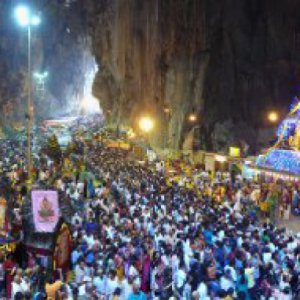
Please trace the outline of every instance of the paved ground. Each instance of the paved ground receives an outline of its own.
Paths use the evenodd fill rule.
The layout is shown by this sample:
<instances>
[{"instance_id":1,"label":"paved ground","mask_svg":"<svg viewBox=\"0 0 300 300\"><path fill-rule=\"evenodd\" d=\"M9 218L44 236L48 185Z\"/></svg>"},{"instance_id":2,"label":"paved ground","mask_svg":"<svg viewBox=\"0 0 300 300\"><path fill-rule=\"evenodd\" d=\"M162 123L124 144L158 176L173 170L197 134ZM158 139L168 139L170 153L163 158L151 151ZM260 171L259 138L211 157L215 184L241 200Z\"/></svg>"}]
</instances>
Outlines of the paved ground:
<instances>
[{"instance_id":1,"label":"paved ground","mask_svg":"<svg viewBox=\"0 0 300 300\"><path fill-rule=\"evenodd\" d=\"M294 231L292 232L296 233L300 232L300 216L295 216L291 215L289 220L288 221L284 220L280 220L278 223L278 226L286 227L289 230Z\"/></svg>"}]
</instances>

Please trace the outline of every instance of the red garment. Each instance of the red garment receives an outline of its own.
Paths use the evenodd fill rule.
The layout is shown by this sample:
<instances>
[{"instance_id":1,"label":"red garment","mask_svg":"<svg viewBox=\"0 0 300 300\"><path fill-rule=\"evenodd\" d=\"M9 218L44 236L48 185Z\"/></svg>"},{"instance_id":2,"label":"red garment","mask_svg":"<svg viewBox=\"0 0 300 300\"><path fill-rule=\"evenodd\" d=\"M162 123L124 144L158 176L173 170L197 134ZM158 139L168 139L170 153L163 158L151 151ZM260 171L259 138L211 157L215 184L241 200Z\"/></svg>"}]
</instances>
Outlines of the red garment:
<instances>
[{"instance_id":1,"label":"red garment","mask_svg":"<svg viewBox=\"0 0 300 300\"><path fill-rule=\"evenodd\" d=\"M143 259L142 272L142 277L141 290L146 294L150 292L150 275L151 261L149 255L144 255Z\"/></svg>"},{"instance_id":2,"label":"red garment","mask_svg":"<svg viewBox=\"0 0 300 300\"><path fill-rule=\"evenodd\" d=\"M15 263L9 259L5 261L3 265L5 271L6 287L6 295L7 299L11 299L12 286L11 286L13 279L12 271L15 266Z\"/></svg>"}]
</instances>

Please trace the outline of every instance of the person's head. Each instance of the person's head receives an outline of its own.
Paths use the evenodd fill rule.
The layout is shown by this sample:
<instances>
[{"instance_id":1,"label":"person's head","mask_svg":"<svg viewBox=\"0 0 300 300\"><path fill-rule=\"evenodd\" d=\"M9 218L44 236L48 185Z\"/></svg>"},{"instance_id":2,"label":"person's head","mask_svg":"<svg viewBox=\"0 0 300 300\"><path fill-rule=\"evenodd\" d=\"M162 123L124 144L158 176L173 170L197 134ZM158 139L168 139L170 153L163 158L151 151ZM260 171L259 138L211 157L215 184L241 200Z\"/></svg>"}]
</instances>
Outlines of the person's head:
<instances>
[{"instance_id":1,"label":"person's head","mask_svg":"<svg viewBox=\"0 0 300 300\"><path fill-rule=\"evenodd\" d=\"M79 266L82 268L86 267L85 266L85 262L82 258L79 262Z\"/></svg>"},{"instance_id":2,"label":"person's head","mask_svg":"<svg viewBox=\"0 0 300 300\"><path fill-rule=\"evenodd\" d=\"M41 292L38 292L37 296L36 294L35 296L35 300L46 300L47 298L46 294Z\"/></svg>"},{"instance_id":3,"label":"person's head","mask_svg":"<svg viewBox=\"0 0 300 300\"><path fill-rule=\"evenodd\" d=\"M116 275L116 271L114 270L110 270L109 275L111 279L114 279Z\"/></svg>"},{"instance_id":4,"label":"person's head","mask_svg":"<svg viewBox=\"0 0 300 300\"><path fill-rule=\"evenodd\" d=\"M16 274L20 276L21 278L23 274L23 270L20 268L18 268L16 272Z\"/></svg>"},{"instance_id":5,"label":"person's head","mask_svg":"<svg viewBox=\"0 0 300 300\"><path fill-rule=\"evenodd\" d=\"M134 293L138 293L140 291L141 283L140 279L138 277L136 278L135 278L133 282L132 287Z\"/></svg>"},{"instance_id":6,"label":"person's head","mask_svg":"<svg viewBox=\"0 0 300 300\"><path fill-rule=\"evenodd\" d=\"M121 296L121 291L122 293L121 288L117 287L114 292L113 295L116 296Z\"/></svg>"},{"instance_id":7,"label":"person's head","mask_svg":"<svg viewBox=\"0 0 300 300\"><path fill-rule=\"evenodd\" d=\"M15 283L20 284L21 283L21 279L20 275L16 274L18 275L15 275L14 280Z\"/></svg>"},{"instance_id":8,"label":"person's head","mask_svg":"<svg viewBox=\"0 0 300 300\"><path fill-rule=\"evenodd\" d=\"M200 300L200 296L198 291L194 291L192 294L192 299L195 300Z\"/></svg>"},{"instance_id":9,"label":"person's head","mask_svg":"<svg viewBox=\"0 0 300 300\"><path fill-rule=\"evenodd\" d=\"M25 300L25 297L22 292L17 292L14 297L14 300Z\"/></svg>"},{"instance_id":10,"label":"person's head","mask_svg":"<svg viewBox=\"0 0 300 300\"><path fill-rule=\"evenodd\" d=\"M54 277L52 275L48 275L47 280L47 281L49 284L53 284L54 282Z\"/></svg>"}]
</instances>

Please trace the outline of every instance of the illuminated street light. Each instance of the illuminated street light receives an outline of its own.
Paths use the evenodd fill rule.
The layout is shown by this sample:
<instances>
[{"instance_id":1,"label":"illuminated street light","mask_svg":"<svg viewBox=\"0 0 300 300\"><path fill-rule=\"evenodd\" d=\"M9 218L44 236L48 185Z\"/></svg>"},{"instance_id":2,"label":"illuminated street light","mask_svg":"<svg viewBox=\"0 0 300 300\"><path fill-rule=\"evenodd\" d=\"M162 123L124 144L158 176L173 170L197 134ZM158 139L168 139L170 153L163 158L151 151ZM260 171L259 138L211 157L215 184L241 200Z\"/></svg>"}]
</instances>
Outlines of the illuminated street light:
<instances>
[{"instance_id":1,"label":"illuminated street light","mask_svg":"<svg viewBox=\"0 0 300 300\"><path fill-rule=\"evenodd\" d=\"M36 72L35 71L34 76L38 81L42 81L45 80L48 76L48 72L38 73L40 72Z\"/></svg>"},{"instance_id":2,"label":"illuminated street light","mask_svg":"<svg viewBox=\"0 0 300 300\"><path fill-rule=\"evenodd\" d=\"M197 118L196 114L195 113L191 113L188 117L188 120L192 123L196 122Z\"/></svg>"},{"instance_id":3,"label":"illuminated street light","mask_svg":"<svg viewBox=\"0 0 300 300\"><path fill-rule=\"evenodd\" d=\"M15 11L15 15L16 19L20 26L24 27L31 26L36 26L40 24L41 22L41 20L39 16L37 15L32 15L28 7L21 5L17 7Z\"/></svg>"},{"instance_id":4,"label":"illuminated street light","mask_svg":"<svg viewBox=\"0 0 300 300\"><path fill-rule=\"evenodd\" d=\"M142 117L139 121L139 127L143 132L147 133L151 132L154 127L154 121L149 117Z\"/></svg>"},{"instance_id":5,"label":"illuminated street light","mask_svg":"<svg viewBox=\"0 0 300 300\"><path fill-rule=\"evenodd\" d=\"M24 26L24 27L29 25L30 21L30 13L28 7L24 6L18 6L15 11L15 15L17 20L19 24L19 25Z\"/></svg>"},{"instance_id":6,"label":"illuminated street light","mask_svg":"<svg viewBox=\"0 0 300 300\"><path fill-rule=\"evenodd\" d=\"M31 25L36 26L38 26L41 22L41 20L39 16L33 16L31 19Z\"/></svg>"},{"instance_id":7,"label":"illuminated street light","mask_svg":"<svg viewBox=\"0 0 300 300\"><path fill-rule=\"evenodd\" d=\"M28 41L27 45L28 49L27 48L28 56L28 72L27 76L28 86L27 114L28 115L27 138L27 149L28 171L29 179L31 179L32 159L31 139L31 135L33 124L33 108L32 99L31 92L32 94L31 78L32 74L31 73L31 26L37 26L41 23L41 19L38 15L32 14L28 6L19 5L21 6L16 7L15 12L15 17L18 24L22 27L27 27L27 33Z\"/></svg>"},{"instance_id":8,"label":"illuminated street light","mask_svg":"<svg viewBox=\"0 0 300 300\"><path fill-rule=\"evenodd\" d=\"M269 112L268 116L268 120L272 123L274 123L278 121L279 117L278 113L276 111L273 111Z\"/></svg>"}]
</instances>

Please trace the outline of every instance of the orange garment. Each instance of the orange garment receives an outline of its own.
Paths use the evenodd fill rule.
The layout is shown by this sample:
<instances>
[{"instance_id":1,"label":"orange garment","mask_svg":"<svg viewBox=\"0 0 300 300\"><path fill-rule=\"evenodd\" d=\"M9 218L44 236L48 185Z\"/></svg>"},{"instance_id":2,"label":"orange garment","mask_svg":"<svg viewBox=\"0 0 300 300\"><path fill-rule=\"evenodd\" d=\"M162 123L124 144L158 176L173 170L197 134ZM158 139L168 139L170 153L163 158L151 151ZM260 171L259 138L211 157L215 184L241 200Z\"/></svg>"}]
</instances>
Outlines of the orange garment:
<instances>
[{"instance_id":1,"label":"orange garment","mask_svg":"<svg viewBox=\"0 0 300 300\"><path fill-rule=\"evenodd\" d=\"M56 292L61 288L62 284L62 282L61 281L57 281L52 284L48 283L46 283L45 288L45 289L47 296L47 300L55 300L56 298Z\"/></svg>"}]
</instances>

